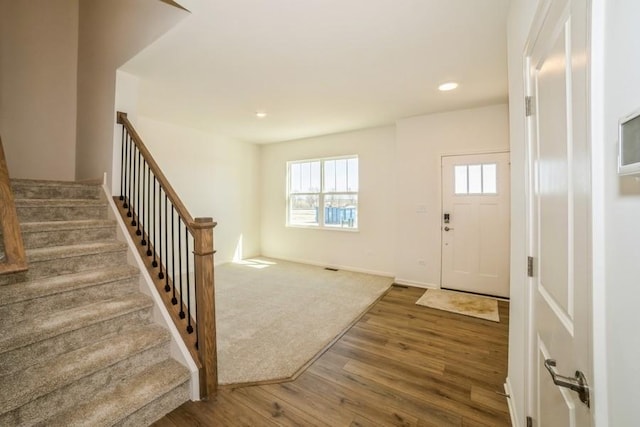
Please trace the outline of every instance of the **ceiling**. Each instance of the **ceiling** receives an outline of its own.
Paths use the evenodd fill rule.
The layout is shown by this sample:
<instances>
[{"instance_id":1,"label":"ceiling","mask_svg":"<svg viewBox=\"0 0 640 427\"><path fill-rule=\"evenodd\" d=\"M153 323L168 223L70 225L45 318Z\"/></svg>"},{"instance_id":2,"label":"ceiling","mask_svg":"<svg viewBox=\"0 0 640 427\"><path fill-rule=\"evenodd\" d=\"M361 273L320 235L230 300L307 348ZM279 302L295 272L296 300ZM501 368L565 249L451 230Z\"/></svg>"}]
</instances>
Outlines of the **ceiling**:
<instances>
[{"instance_id":1,"label":"ceiling","mask_svg":"<svg viewBox=\"0 0 640 427\"><path fill-rule=\"evenodd\" d=\"M121 68L141 78L139 114L240 140L256 143L269 143L392 124L399 118L507 102L506 20L509 0L203 0L195 4L190 15L168 33ZM451 92L438 92L437 85L450 80L458 81L459 88ZM259 110L268 112L267 118L259 119L254 114Z\"/></svg>"}]
</instances>

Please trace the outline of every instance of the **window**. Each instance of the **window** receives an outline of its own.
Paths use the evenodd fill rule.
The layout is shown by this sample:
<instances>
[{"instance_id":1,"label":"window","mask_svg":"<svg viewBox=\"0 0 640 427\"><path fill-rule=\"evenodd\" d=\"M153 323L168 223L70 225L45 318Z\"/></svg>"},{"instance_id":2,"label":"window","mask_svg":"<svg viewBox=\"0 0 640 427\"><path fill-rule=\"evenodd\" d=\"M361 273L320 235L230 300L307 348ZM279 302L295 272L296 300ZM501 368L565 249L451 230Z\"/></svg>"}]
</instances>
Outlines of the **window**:
<instances>
[{"instance_id":1,"label":"window","mask_svg":"<svg viewBox=\"0 0 640 427\"><path fill-rule=\"evenodd\" d=\"M455 195L480 194L497 194L497 164L494 163L490 164L458 165L454 166L455 190Z\"/></svg>"},{"instance_id":2,"label":"window","mask_svg":"<svg viewBox=\"0 0 640 427\"><path fill-rule=\"evenodd\" d=\"M309 226L322 228L357 229L358 225L358 156L353 156L347 157L288 162L288 199L287 226Z\"/></svg>"}]
</instances>

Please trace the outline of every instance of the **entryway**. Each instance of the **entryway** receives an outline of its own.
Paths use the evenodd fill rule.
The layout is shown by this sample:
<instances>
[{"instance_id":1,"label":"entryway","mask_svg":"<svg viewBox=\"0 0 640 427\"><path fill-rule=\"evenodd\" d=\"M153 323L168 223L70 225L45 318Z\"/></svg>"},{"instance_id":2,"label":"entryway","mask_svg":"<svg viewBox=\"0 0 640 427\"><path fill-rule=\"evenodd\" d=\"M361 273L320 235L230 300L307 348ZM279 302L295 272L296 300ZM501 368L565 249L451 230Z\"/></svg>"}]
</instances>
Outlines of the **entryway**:
<instances>
[{"instance_id":1,"label":"entryway","mask_svg":"<svg viewBox=\"0 0 640 427\"><path fill-rule=\"evenodd\" d=\"M442 156L442 237L441 288L509 298L509 258L510 206L509 152L497 152L483 154Z\"/></svg>"}]
</instances>

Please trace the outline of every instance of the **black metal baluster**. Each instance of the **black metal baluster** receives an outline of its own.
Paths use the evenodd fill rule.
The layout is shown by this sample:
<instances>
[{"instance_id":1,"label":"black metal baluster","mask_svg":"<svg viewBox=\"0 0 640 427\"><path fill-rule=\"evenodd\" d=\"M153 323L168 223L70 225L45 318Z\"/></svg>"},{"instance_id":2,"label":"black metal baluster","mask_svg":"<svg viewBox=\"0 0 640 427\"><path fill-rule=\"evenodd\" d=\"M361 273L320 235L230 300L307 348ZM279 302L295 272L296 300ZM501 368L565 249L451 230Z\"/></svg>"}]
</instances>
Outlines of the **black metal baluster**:
<instances>
[{"instance_id":1,"label":"black metal baluster","mask_svg":"<svg viewBox=\"0 0 640 427\"><path fill-rule=\"evenodd\" d=\"M165 291L169 293L170 289L168 278L168 261L167 257L168 245L168 225L167 202L167 197L165 192L164 213L164 217L165 255L164 266L165 272L163 272L161 265L160 271L158 275L159 279L166 278L165 287ZM162 230L160 230L160 262L162 262ZM162 194L162 187L160 187L160 195ZM160 210L160 214L162 217L162 210ZM162 227L162 220L160 223L160 227ZM163 199L160 196L160 201Z\"/></svg>"},{"instance_id":2,"label":"black metal baluster","mask_svg":"<svg viewBox=\"0 0 640 427\"><path fill-rule=\"evenodd\" d=\"M125 180L125 186L124 190L125 192L125 196L123 202L123 208L126 209L129 207L128 199L130 190L129 186L130 178L130 148L129 135L125 131L125 164L122 166L125 168L125 172L124 176ZM124 126L123 129L124 132Z\"/></svg>"},{"instance_id":3,"label":"black metal baluster","mask_svg":"<svg viewBox=\"0 0 640 427\"><path fill-rule=\"evenodd\" d=\"M176 292L175 271L175 247L174 218L174 214L175 208L172 204L171 209L171 235L172 237L171 242L172 270L172 280L173 288L172 286L173 291L172 304L175 305L177 304ZM169 246L167 245L166 251L169 252Z\"/></svg>"},{"instance_id":4,"label":"black metal baluster","mask_svg":"<svg viewBox=\"0 0 640 427\"><path fill-rule=\"evenodd\" d=\"M190 261L189 252L189 231L187 226L185 222L185 246L186 268L186 276L187 298L187 314L188 312L187 321L188 325L187 326L187 331L190 335L193 331L193 328L191 324L191 307L190 288L189 265L189 259Z\"/></svg>"},{"instance_id":5,"label":"black metal baluster","mask_svg":"<svg viewBox=\"0 0 640 427\"><path fill-rule=\"evenodd\" d=\"M198 316L197 318L198 309L197 296L194 300L194 317L196 320L195 327L196 339L195 344L195 348L198 349L198 321L197 323ZM198 280L198 274L197 265L195 262L195 253L194 255L194 290L196 293L196 297L197 295L197 291L199 283ZM195 246L195 240L194 242L194 248Z\"/></svg>"},{"instance_id":6,"label":"black metal baluster","mask_svg":"<svg viewBox=\"0 0 640 427\"><path fill-rule=\"evenodd\" d=\"M146 224L147 234L147 247L146 256L152 256L151 247L151 228L152 226L150 210L151 204L151 180L150 167L147 163L147 208L146 213L147 211L147 220Z\"/></svg>"},{"instance_id":7,"label":"black metal baluster","mask_svg":"<svg viewBox=\"0 0 640 427\"><path fill-rule=\"evenodd\" d=\"M137 208L135 214L137 217L137 226L136 235L139 236L142 234L140 227L140 219L141 221L140 211L141 185L142 185L141 180L141 176L145 176L141 172L141 154L138 149L138 165L137 184L138 182L137 189L136 206Z\"/></svg>"},{"instance_id":8,"label":"black metal baluster","mask_svg":"<svg viewBox=\"0 0 640 427\"><path fill-rule=\"evenodd\" d=\"M133 183L132 196L133 198L131 202L132 206L132 220L131 225L136 227L137 223L137 219L136 202L138 195L136 188L139 184L138 183L138 169L139 163L136 159L136 155L138 152L137 147L134 147L133 156L134 156L133 161Z\"/></svg>"},{"instance_id":9,"label":"black metal baluster","mask_svg":"<svg viewBox=\"0 0 640 427\"><path fill-rule=\"evenodd\" d=\"M180 225L182 220L179 214L178 217L178 248L179 266L179 270L180 302L180 310L179 315L181 319L185 319L184 304L184 294L183 290L182 269L182 256L181 233L181 229ZM175 276L174 278L174 288L175 286Z\"/></svg>"},{"instance_id":10,"label":"black metal baluster","mask_svg":"<svg viewBox=\"0 0 640 427\"><path fill-rule=\"evenodd\" d=\"M141 181L142 191L141 211L138 218L138 221L141 227L141 246L145 246L147 244L145 231L145 227L148 227L148 222L145 222L145 204L148 197L147 191L147 187L145 184L146 180L145 171L149 168L144 157L142 157Z\"/></svg>"},{"instance_id":11,"label":"black metal baluster","mask_svg":"<svg viewBox=\"0 0 640 427\"><path fill-rule=\"evenodd\" d=\"M131 207L132 205L132 197L133 189L132 191L133 184L132 186L133 172L132 166L133 150L133 144L129 135L128 137L129 148L128 161L129 165L128 182L128 201L126 206L128 210L127 217L132 217Z\"/></svg>"},{"instance_id":12,"label":"black metal baluster","mask_svg":"<svg viewBox=\"0 0 640 427\"><path fill-rule=\"evenodd\" d=\"M124 200L124 173L125 151L125 129L123 125L122 129L121 144L122 142L121 153L121 174L120 191L120 195L119 200L122 201Z\"/></svg>"},{"instance_id":13,"label":"black metal baluster","mask_svg":"<svg viewBox=\"0 0 640 427\"><path fill-rule=\"evenodd\" d=\"M154 268L158 267L158 263L156 259L156 247L157 243L156 236L157 236L156 229L158 226L158 218L156 215L156 178L154 174L153 179L153 249L153 258L152 265Z\"/></svg>"}]
</instances>

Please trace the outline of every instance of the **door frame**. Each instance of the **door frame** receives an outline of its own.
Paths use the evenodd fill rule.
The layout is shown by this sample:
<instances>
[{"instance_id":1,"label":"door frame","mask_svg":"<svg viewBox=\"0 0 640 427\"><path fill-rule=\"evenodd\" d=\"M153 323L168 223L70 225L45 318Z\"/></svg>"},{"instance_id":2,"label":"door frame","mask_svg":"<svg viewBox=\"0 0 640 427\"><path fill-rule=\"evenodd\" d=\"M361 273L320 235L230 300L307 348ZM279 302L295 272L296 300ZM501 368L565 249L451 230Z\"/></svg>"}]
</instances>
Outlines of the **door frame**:
<instances>
[{"instance_id":1,"label":"door frame","mask_svg":"<svg viewBox=\"0 0 640 427\"><path fill-rule=\"evenodd\" d=\"M440 206L439 211L439 226L442 227L442 220L444 213L444 204L443 200L444 194L443 187L444 183L442 162L444 157L463 156L489 154L495 154L508 153L511 155L510 147L499 147L499 148L476 150L467 150L444 152L440 152L439 156L440 160L439 162L440 172L438 175L439 183L438 189ZM441 229L439 236L439 251L440 255L439 266L439 278L438 285L439 289L442 289L443 271L442 265L443 261L443 252L442 248L443 242L443 234ZM508 251L511 255L511 239L510 237ZM511 164L511 157L509 161L509 167ZM511 181L511 173L509 173L509 178ZM495 297L499 299L508 300L503 298ZM511 192L513 189L511 186ZM511 204L509 208L511 209Z\"/></svg>"}]
</instances>

